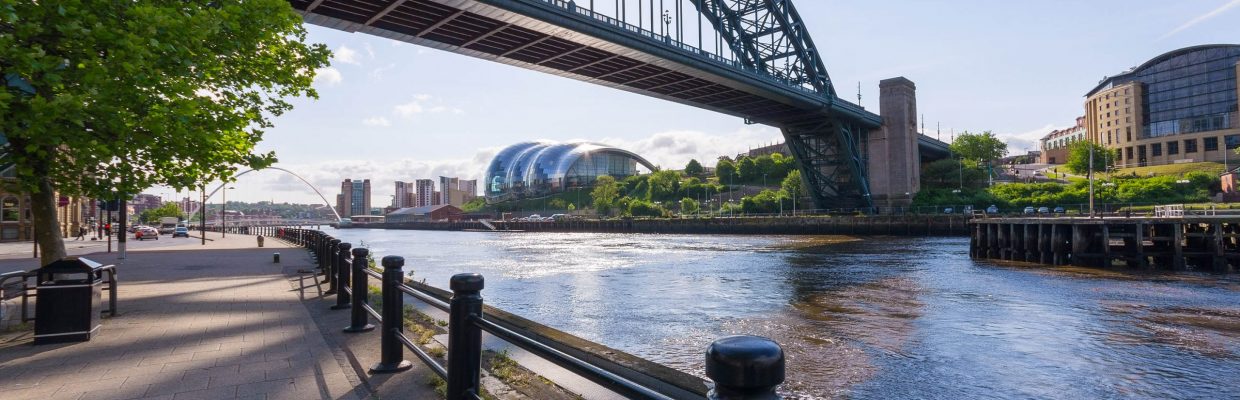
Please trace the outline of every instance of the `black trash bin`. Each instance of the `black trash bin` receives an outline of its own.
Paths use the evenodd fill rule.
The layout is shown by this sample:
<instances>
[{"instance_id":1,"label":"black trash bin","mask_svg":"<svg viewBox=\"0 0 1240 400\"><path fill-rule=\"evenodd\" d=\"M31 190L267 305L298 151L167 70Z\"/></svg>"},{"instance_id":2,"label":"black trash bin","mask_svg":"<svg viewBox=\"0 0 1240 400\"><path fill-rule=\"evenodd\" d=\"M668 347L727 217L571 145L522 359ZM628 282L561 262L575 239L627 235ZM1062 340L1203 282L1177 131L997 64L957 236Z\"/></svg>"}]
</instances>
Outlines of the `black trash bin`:
<instances>
[{"instance_id":1,"label":"black trash bin","mask_svg":"<svg viewBox=\"0 0 1240 400\"><path fill-rule=\"evenodd\" d=\"M100 311L102 280L95 271L101 264L85 258L77 257L68 257L48 264L37 270L37 293L34 344L40 344L88 341L98 333L100 326Z\"/></svg>"}]
</instances>

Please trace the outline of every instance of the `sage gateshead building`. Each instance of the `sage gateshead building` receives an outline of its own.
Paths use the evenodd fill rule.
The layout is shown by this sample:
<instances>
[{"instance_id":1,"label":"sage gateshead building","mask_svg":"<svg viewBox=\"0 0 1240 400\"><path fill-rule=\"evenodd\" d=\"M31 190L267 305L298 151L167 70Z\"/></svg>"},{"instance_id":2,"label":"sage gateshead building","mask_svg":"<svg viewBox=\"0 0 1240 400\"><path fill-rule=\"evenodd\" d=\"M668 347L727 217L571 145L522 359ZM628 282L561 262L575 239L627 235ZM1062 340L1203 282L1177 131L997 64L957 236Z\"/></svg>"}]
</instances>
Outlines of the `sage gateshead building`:
<instances>
[{"instance_id":1,"label":"sage gateshead building","mask_svg":"<svg viewBox=\"0 0 1240 400\"><path fill-rule=\"evenodd\" d=\"M1240 44L1219 44L1188 47L1168 52L1120 74L1103 79L1094 89L1087 93L1085 106L1087 135L1092 140L1116 152L1118 167L1129 167L1203 161L1224 162L1236 158L1228 151L1240 147L1240 120L1237 107L1240 90L1237 85L1237 76L1240 71Z\"/></svg>"},{"instance_id":2,"label":"sage gateshead building","mask_svg":"<svg viewBox=\"0 0 1240 400\"><path fill-rule=\"evenodd\" d=\"M566 143L540 142L525 142L510 146L500 151L494 158L485 173L484 191L488 204L516 199L545 196L563 191L567 189L592 186L599 176L608 175L619 180L639 174L639 166L648 171L656 170L652 164L635 153L601 144L580 142Z\"/></svg>"}]
</instances>

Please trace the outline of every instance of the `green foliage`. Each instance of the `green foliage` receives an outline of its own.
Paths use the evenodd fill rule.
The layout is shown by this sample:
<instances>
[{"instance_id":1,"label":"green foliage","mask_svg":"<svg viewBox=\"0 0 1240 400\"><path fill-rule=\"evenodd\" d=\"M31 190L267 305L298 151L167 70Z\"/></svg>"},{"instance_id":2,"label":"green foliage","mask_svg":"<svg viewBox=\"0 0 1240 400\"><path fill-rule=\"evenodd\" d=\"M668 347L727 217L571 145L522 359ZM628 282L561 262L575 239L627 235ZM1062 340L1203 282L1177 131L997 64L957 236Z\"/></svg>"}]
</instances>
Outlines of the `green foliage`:
<instances>
[{"instance_id":1,"label":"green foliage","mask_svg":"<svg viewBox=\"0 0 1240 400\"><path fill-rule=\"evenodd\" d=\"M15 183L23 190L38 194L34 201L49 204L52 187L63 195L133 194L157 184L186 189L211 180L229 180L238 168L263 168L275 162L275 153L256 154L255 147L275 118L292 109L287 97L318 97L311 87L316 69L327 66L330 53L325 46L307 44L301 18L285 0L209 1L7 1L0 2L0 67L12 83L28 84L33 91L0 90L0 130L8 139L7 155L14 164ZM55 210L39 204L32 208L37 225L55 224ZM63 251L63 242L51 235L41 236L46 256Z\"/></svg>"},{"instance_id":2,"label":"green foliage","mask_svg":"<svg viewBox=\"0 0 1240 400\"><path fill-rule=\"evenodd\" d=\"M665 209L661 206L650 201L634 199L628 202L628 215L638 217L665 217L670 216L670 212Z\"/></svg>"},{"instance_id":3,"label":"green foliage","mask_svg":"<svg viewBox=\"0 0 1240 400\"><path fill-rule=\"evenodd\" d=\"M957 159L945 159L931 162L922 166L921 183L923 188L960 189L962 180L964 188L980 188L986 185L986 172L982 169L964 163Z\"/></svg>"},{"instance_id":4,"label":"green foliage","mask_svg":"<svg viewBox=\"0 0 1240 400\"><path fill-rule=\"evenodd\" d=\"M725 157L721 157L716 166L715 174L721 183L727 183L737 181L740 179L739 178L736 164L729 158Z\"/></svg>"},{"instance_id":5,"label":"green foliage","mask_svg":"<svg viewBox=\"0 0 1240 400\"><path fill-rule=\"evenodd\" d=\"M804 184L800 170L792 170L781 183L781 189L786 196L793 198L799 198L806 195Z\"/></svg>"},{"instance_id":6,"label":"green foliage","mask_svg":"<svg viewBox=\"0 0 1240 400\"><path fill-rule=\"evenodd\" d=\"M752 182L757 179L761 179L761 172L755 159L750 157L742 157L737 161L738 175L741 182Z\"/></svg>"},{"instance_id":7,"label":"green foliage","mask_svg":"<svg viewBox=\"0 0 1240 400\"><path fill-rule=\"evenodd\" d=\"M486 206L486 201L484 197L477 197L462 205L462 212L468 213L472 213L480 211Z\"/></svg>"},{"instance_id":8,"label":"green foliage","mask_svg":"<svg viewBox=\"0 0 1240 400\"><path fill-rule=\"evenodd\" d=\"M138 219L143 222L150 223L156 222L163 217L174 217L181 218L182 216L181 211L176 203L167 203L157 208L147 209L140 214Z\"/></svg>"},{"instance_id":9,"label":"green foliage","mask_svg":"<svg viewBox=\"0 0 1240 400\"><path fill-rule=\"evenodd\" d=\"M781 211L781 202L786 209L792 209L791 199L782 191L764 190L756 195L743 198L741 204L741 209L744 213L751 214L764 214L777 213Z\"/></svg>"},{"instance_id":10,"label":"green foliage","mask_svg":"<svg viewBox=\"0 0 1240 400\"><path fill-rule=\"evenodd\" d=\"M1098 144L1082 140L1073 143L1069 145L1069 153L1067 162L1065 166L1068 170L1076 174L1085 174L1089 171L1090 150L1093 149L1093 171L1098 172L1103 172L1107 171L1107 167L1114 164L1115 157L1115 153Z\"/></svg>"},{"instance_id":11,"label":"green foliage","mask_svg":"<svg viewBox=\"0 0 1240 400\"><path fill-rule=\"evenodd\" d=\"M551 209L558 210L567 209L568 204L566 200L560 197L550 199L547 203L547 206Z\"/></svg>"},{"instance_id":12,"label":"green foliage","mask_svg":"<svg viewBox=\"0 0 1240 400\"><path fill-rule=\"evenodd\" d=\"M602 175L596 179L594 188L591 194L595 208L599 214L605 215L609 214L616 201L619 196L619 186L614 177L607 175Z\"/></svg>"},{"instance_id":13,"label":"green foliage","mask_svg":"<svg viewBox=\"0 0 1240 400\"><path fill-rule=\"evenodd\" d=\"M695 159L691 159L687 164L683 172L688 176L695 177L702 176L704 172L703 166Z\"/></svg>"},{"instance_id":14,"label":"green foliage","mask_svg":"<svg viewBox=\"0 0 1240 400\"><path fill-rule=\"evenodd\" d=\"M959 157L965 160L976 164L992 161L1004 157L1007 153L1007 145L995 136L992 132L988 131L980 133L970 133L966 131L956 137L950 146L951 151Z\"/></svg>"},{"instance_id":15,"label":"green foliage","mask_svg":"<svg viewBox=\"0 0 1240 400\"><path fill-rule=\"evenodd\" d=\"M966 189L964 193L957 194L948 189L925 189L915 197L914 205L972 205L976 208L995 204L1002 208L1047 207L1089 203L1089 184L1085 179L1068 184L1050 183L1016 183L997 185L987 190ZM1164 176L1145 178L1122 178L1095 181L1095 203L1170 204L1191 203L1208 201L1211 194L1219 191L1219 178L1204 172L1192 172L1182 177ZM1176 183L1183 178L1188 183Z\"/></svg>"},{"instance_id":16,"label":"green foliage","mask_svg":"<svg viewBox=\"0 0 1240 400\"><path fill-rule=\"evenodd\" d=\"M646 199L654 201L662 201L674 199L679 192L680 187L681 175L679 171L666 170L654 172L648 175L649 190Z\"/></svg>"},{"instance_id":17,"label":"green foliage","mask_svg":"<svg viewBox=\"0 0 1240 400\"><path fill-rule=\"evenodd\" d=\"M695 199L685 197L680 202L680 210L681 214L697 214L700 210L700 204Z\"/></svg>"},{"instance_id":18,"label":"green foliage","mask_svg":"<svg viewBox=\"0 0 1240 400\"><path fill-rule=\"evenodd\" d=\"M27 190L37 190L36 181L49 178L63 194L136 193L157 183L187 189L206 181L229 178L239 167L262 168L276 161L273 153L253 154L254 147L274 118L293 108L284 98L301 96L318 97L311 87L314 70L328 65L329 52L324 45L307 45L301 17L284 0L258 0L239 2L52 2L6 1L0 18L5 34L0 35L0 55L5 73L17 77L34 88L34 94L0 93L0 129L10 141L9 154L17 164L17 180Z\"/></svg>"}]
</instances>

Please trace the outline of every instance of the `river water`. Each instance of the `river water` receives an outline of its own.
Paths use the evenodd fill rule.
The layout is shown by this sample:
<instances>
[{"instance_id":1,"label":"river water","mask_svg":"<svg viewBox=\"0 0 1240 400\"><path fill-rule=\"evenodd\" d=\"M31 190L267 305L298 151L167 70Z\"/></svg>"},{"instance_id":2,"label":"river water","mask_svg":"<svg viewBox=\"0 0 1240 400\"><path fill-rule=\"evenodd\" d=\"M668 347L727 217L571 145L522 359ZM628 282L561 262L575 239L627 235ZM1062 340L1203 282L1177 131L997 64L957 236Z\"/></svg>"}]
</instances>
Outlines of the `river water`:
<instances>
[{"instance_id":1,"label":"river water","mask_svg":"<svg viewBox=\"0 0 1240 400\"><path fill-rule=\"evenodd\" d=\"M1240 276L1186 273L1143 274L1121 271L1006 264L969 259L965 238L893 238L596 234L442 232L348 229L328 232L356 246L361 242L379 257L391 254L404 256L415 278L445 289L451 274L476 271L486 278L484 297L489 304L573 334L701 376L704 350L713 339L732 334L755 334L775 338L787 351L789 377L783 388L790 398L1235 398L1240 395Z\"/></svg>"}]
</instances>

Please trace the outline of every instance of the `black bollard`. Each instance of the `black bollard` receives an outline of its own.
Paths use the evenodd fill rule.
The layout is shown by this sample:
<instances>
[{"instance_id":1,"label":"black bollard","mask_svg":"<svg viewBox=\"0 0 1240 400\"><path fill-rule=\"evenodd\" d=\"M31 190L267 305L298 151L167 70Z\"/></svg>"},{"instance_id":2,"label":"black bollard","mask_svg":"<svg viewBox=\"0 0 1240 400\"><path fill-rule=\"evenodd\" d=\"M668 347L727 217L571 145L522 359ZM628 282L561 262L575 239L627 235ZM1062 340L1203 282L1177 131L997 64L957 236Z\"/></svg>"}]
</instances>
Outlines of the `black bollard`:
<instances>
[{"instance_id":1,"label":"black bollard","mask_svg":"<svg viewBox=\"0 0 1240 400\"><path fill-rule=\"evenodd\" d=\"M403 311L404 307L403 294L398 288L403 279L403 267L405 262L402 256L386 256L380 261L384 268L383 275L382 290L383 302L382 306L381 361L370 368L370 373L392 373L410 369L413 365L408 361L403 359L404 349L398 337L403 331Z\"/></svg>"},{"instance_id":2,"label":"black bollard","mask_svg":"<svg viewBox=\"0 0 1240 400\"><path fill-rule=\"evenodd\" d=\"M335 263L332 263L331 267L336 270L336 278L335 282L336 290L336 306L330 308L333 310L344 310L351 307L348 303L351 299L345 290L352 277L350 273L353 269L348 258L348 249L352 248L353 244L344 243L336 244L336 258Z\"/></svg>"},{"instance_id":3,"label":"black bollard","mask_svg":"<svg viewBox=\"0 0 1240 400\"><path fill-rule=\"evenodd\" d=\"M351 283L352 292L351 296L351 325L343 330L347 333L353 333L366 332L375 329L374 325L368 323L369 318L365 307L368 302L368 275L365 271L368 266L368 248L354 248L352 252L351 276L341 281ZM341 268L347 270L351 268Z\"/></svg>"},{"instance_id":4,"label":"black bollard","mask_svg":"<svg viewBox=\"0 0 1240 400\"><path fill-rule=\"evenodd\" d=\"M778 400L782 398L775 391L785 378L785 360L782 348L771 339L755 336L731 336L717 340L710 345L706 352L706 374L716 385L708 394L708 400Z\"/></svg>"},{"instance_id":5,"label":"black bollard","mask_svg":"<svg viewBox=\"0 0 1240 400\"><path fill-rule=\"evenodd\" d=\"M450 288L454 292L450 302L448 358L448 371L447 398L452 399L470 398L469 394L478 394L479 390L481 351L481 329L470 320L474 317L482 318L483 299L479 292L484 288L484 278L479 273L455 274L450 281Z\"/></svg>"}]
</instances>

